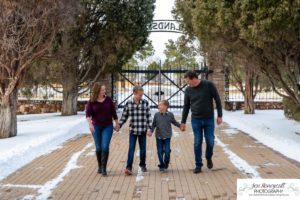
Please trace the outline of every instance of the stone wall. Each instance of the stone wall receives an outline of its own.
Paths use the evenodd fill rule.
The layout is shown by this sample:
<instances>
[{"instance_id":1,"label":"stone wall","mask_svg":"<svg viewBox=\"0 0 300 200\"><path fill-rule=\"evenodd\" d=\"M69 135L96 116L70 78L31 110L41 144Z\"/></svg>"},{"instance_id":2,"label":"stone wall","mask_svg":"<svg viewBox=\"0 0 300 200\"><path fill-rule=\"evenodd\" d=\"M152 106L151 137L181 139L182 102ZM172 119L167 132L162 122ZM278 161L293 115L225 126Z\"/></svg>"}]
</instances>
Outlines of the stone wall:
<instances>
[{"instance_id":1,"label":"stone wall","mask_svg":"<svg viewBox=\"0 0 300 200\"><path fill-rule=\"evenodd\" d=\"M27 101L19 100L18 103L17 114L35 114L46 113L61 112L62 102L63 101ZM78 111L83 111L85 110L85 106L87 102L88 101L78 101L77 107L78 109Z\"/></svg>"},{"instance_id":2,"label":"stone wall","mask_svg":"<svg viewBox=\"0 0 300 200\"><path fill-rule=\"evenodd\" d=\"M258 110L276 109L283 109L283 103L281 102L255 102L255 109ZM228 110L232 111L233 110L243 110L244 108L244 102L226 102L225 105L225 109Z\"/></svg>"}]
</instances>

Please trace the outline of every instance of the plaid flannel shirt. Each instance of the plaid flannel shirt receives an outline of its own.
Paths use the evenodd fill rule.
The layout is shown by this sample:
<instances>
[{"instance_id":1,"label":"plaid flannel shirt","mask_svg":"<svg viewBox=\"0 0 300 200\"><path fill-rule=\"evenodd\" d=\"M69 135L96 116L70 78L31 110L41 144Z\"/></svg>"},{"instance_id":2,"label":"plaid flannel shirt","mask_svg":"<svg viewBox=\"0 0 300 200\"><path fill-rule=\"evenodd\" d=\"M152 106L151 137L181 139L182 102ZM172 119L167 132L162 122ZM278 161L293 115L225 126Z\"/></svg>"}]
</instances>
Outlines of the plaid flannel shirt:
<instances>
[{"instance_id":1,"label":"plaid flannel shirt","mask_svg":"<svg viewBox=\"0 0 300 200\"><path fill-rule=\"evenodd\" d=\"M151 122L152 124L150 109L148 101L143 99L140 100L139 104L136 104L133 99L126 102L120 121L120 127L122 127L122 125L126 123L127 120L130 116L130 121L129 128L130 132L133 132L133 134L140 135L146 133L147 129L151 129Z\"/></svg>"}]
</instances>

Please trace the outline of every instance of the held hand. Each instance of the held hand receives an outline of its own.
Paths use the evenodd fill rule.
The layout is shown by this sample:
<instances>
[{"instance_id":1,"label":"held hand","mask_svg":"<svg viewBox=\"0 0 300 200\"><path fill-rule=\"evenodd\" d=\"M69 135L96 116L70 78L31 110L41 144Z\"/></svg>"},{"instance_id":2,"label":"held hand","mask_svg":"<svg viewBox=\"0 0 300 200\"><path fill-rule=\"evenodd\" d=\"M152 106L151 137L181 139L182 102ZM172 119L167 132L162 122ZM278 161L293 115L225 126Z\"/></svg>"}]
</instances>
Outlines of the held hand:
<instances>
[{"instance_id":1,"label":"held hand","mask_svg":"<svg viewBox=\"0 0 300 200\"><path fill-rule=\"evenodd\" d=\"M217 121L216 119L217 125L220 125L222 122L222 118L221 117L217 117Z\"/></svg>"},{"instance_id":2,"label":"held hand","mask_svg":"<svg viewBox=\"0 0 300 200\"><path fill-rule=\"evenodd\" d=\"M114 128L116 131L117 132L119 132L120 128L120 125L118 124L116 124Z\"/></svg>"},{"instance_id":3,"label":"held hand","mask_svg":"<svg viewBox=\"0 0 300 200\"><path fill-rule=\"evenodd\" d=\"M150 137L152 136L152 134L150 130L148 130L146 134Z\"/></svg>"},{"instance_id":4,"label":"held hand","mask_svg":"<svg viewBox=\"0 0 300 200\"><path fill-rule=\"evenodd\" d=\"M183 131L187 130L186 129L186 125L182 123L180 126L180 130Z\"/></svg>"},{"instance_id":5,"label":"held hand","mask_svg":"<svg viewBox=\"0 0 300 200\"><path fill-rule=\"evenodd\" d=\"M119 131L115 125L113 128L113 130L116 132L114 133L119 133Z\"/></svg>"}]
</instances>

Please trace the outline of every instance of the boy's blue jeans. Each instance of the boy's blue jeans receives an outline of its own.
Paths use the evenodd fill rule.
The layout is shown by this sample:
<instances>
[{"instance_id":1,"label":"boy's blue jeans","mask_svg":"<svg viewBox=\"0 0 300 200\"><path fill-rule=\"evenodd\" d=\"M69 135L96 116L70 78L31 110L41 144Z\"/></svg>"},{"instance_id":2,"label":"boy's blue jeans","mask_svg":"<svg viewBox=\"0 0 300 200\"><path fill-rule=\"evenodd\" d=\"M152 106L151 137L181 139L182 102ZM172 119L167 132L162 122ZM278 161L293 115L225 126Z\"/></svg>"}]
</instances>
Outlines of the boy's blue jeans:
<instances>
[{"instance_id":1,"label":"boy's blue jeans","mask_svg":"<svg viewBox=\"0 0 300 200\"><path fill-rule=\"evenodd\" d=\"M192 121L192 126L194 134L194 147L195 161L196 167L201 167L203 166L202 159L202 151L203 133L204 131L204 135L206 144L206 151L205 156L207 160L211 160L213 155L214 141L215 138L214 133L215 124L214 123L214 116L213 116L206 119L197 119L193 118Z\"/></svg>"},{"instance_id":2,"label":"boy's blue jeans","mask_svg":"<svg viewBox=\"0 0 300 200\"><path fill-rule=\"evenodd\" d=\"M171 138L163 139L156 138L157 150L157 152L159 160L160 163L159 168L164 168L169 164L170 160L170 156L171 150L170 146Z\"/></svg>"},{"instance_id":3,"label":"boy's blue jeans","mask_svg":"<svg viewBox=\"0 0 300 200\"><path fill-rule=\"evenodd\" d=\"M129 139L129 144L128 157L127 164L126 168L132 170L132 166L134 159L136 143L137 139L138 140L140 149L140 162L139 166L142 167L146 167L146 133L145 133L141 135L136 135L132 132L130 132Z\"/></svg>"}]
</instances>

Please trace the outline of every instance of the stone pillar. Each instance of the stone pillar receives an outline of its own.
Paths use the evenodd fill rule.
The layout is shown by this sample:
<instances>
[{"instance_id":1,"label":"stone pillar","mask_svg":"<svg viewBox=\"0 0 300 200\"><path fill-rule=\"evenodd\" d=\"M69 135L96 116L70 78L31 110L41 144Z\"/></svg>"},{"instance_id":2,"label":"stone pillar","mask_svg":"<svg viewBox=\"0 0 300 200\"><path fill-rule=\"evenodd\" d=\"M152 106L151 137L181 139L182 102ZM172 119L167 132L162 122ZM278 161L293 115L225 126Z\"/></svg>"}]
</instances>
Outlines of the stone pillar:
<instances>
[{"instance_id":1,"label":"stone pillar","mask_svg":"<svg viewBox=\"0 0 300 200\"><path fill-rule=\"evenodd\" d=\"M109 73L100 78L99 82L104 85L106 86L106 94L111 97L113 97L113 92L112 79L112 75L113 74Z\"/></svg>"},{"instance_id":2,"label":"stone pillar","mask_svg":"<svg viewBox=\"0 0 300 200\"><path fill-rule=\"evenodd\" d=\"M222 54L218 53L211 53L208 59L208 68L209 70L213 70L213 73L210 73L208 77L208 79L214 83L219 93L222 102L222 106L224 110L225 108L225 73L224 60Z\"/></svg>"}]
</instances>

